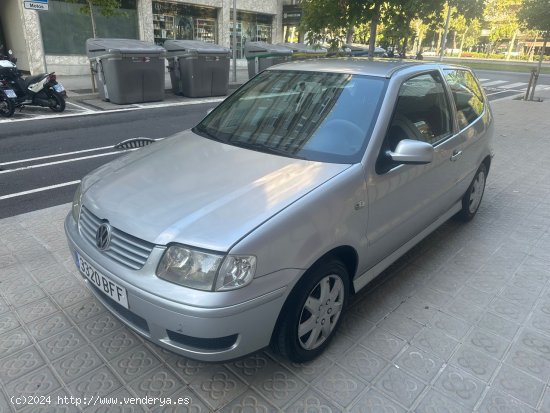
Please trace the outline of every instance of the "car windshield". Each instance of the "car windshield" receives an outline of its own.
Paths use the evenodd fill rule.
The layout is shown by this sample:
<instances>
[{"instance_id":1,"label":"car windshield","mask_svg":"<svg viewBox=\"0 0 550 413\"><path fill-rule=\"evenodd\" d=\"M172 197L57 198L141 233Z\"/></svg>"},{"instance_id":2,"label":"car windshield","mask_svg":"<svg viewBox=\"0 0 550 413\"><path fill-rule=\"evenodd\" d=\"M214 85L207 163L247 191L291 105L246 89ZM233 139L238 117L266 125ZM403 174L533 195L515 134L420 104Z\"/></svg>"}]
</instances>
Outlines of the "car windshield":
<instances>
[{"instance_id":1,"label":"car windshield","mask_svg":"<svg viewBox=\"0 0 550 413\"><path fill-rule=\"evenodd\" d=\"M316 161L338 163L356 163L360 161L369 139L386 85L386 79L345 73L304 72L268 70L258 75L227 99L192 130L202 136L232 145L285 156Z\"/></svg>"}]
</instances>

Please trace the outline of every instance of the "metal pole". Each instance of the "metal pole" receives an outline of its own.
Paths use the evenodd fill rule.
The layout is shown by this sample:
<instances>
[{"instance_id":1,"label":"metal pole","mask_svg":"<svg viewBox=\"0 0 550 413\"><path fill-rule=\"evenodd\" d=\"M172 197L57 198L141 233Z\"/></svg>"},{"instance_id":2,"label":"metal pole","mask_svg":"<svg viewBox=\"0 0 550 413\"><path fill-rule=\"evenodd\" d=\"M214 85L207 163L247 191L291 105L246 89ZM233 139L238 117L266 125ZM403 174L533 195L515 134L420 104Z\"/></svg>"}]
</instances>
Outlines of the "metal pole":
<instances>
[{"instance_id":1,"label":"metal pole","mask_svg":"<svg viewBox=\"0 0 550 413\"><path fill-rule=\"evenodd\" d=\"M446 46L448 31L451 13L451 6L449 1L447 1L447 5L448 9L445 25L444 33L443 38L441 44L441 48L440 52L439 61L442 61L443 59L444 54Z\"/></svg>"},{"instance_id":2,"label":"metal pole","mask_svg":"<svg viewBox=\"0 0 550 413\"><path fill-rule=\"evenodd\" d=\"M236 70L237 70L236 64L237 54L236 48L237 44L237 17L236 4L236 0L233 0L233 14L232 18L233 22L233 29L232 48L232 52L233 80L233 84L237 82Z\"/></svg>"}]
</instances>

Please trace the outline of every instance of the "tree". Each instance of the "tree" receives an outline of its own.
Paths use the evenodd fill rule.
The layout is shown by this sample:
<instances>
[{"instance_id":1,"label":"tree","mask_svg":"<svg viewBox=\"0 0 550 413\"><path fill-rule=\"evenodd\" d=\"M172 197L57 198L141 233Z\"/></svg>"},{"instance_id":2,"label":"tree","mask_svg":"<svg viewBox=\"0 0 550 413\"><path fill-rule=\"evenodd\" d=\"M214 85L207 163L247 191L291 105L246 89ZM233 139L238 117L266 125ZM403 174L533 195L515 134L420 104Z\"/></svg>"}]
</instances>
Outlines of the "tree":
<instances>
[{"instance_id":1,"label":"tree","mask_svg":"<svg viewBox=\"0 0 550 413\"><path fill-rule=\"evenodd\" d=\"M121 0L66 0L67 2L72 3L76 3L81 4L80 11L82 14L86 14L90 15L92 30L93 37L96 38L97 36L97 31L95 17L96 12L103 16L113 16L121 14L120 10L121 4Z\"/></svg>"},{"instance_id":2,"label":"tree","mask_svg":"<svg viewBox=\"0 0 550 413\"><path fill-rule=\"evenodd\" d=\"M525 0L518 14L518 19L524 23L529 29L534 29L543 32L543 45L540 51L537 69L532 87L531 98L532 99L541 68L547 43L550 36L550 5L548 0Z\"/></svg>"},{"instance_id":3,"label":"tree","mask_svg":"<svg viewBox=\"0 0 550 413\"><path fill-rule=\"evenodd\" d=\"M503 41L509 40L508 53L508 59L510 55L519 32L519 22L517 16L522 4L522 0L488 0L486 5L485 14L485 19L490 25L490 31L489 39L492 44L492 48L496 47Z\"/></svg>"}]
</instances>

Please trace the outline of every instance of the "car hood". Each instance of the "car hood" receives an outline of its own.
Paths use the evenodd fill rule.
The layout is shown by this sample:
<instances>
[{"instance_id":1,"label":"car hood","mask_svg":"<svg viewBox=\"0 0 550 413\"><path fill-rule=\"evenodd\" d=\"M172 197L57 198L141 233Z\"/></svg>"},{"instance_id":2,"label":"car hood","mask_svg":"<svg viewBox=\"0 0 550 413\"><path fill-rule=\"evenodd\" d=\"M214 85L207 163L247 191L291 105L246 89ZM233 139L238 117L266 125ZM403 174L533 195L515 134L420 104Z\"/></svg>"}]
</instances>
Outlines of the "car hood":
<instances>
[{"instance_id":1,"label":"car hood","mask_svg":"<svg viewBox=\"0 0 550 413\"><path fill-rule=\"evenodd\" d=\"M236 242L274 215L301 197L349 167L349 165L323 163L290 158L231 146L198 136L191 131L185 131L114 161L98 169L83 180L83 205L101 219L106 219L115 227L132 235L159 245L175 242L217 251L228 251Z\"/></svg>"}]
</instances>

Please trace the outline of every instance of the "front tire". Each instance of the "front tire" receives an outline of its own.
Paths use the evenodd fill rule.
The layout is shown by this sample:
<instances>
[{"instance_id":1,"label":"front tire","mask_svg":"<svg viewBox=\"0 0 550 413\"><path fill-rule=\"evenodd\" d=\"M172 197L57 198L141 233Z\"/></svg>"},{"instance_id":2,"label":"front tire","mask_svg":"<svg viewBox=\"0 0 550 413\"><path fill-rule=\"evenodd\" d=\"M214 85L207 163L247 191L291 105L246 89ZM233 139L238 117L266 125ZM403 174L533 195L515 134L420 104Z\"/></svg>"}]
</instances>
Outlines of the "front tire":
<instances>
[{"instance_id":1,"label":"front tire","mask_svg":"<svg viewBox=\"0 0 550 413\"><path fill-rule=\"evenodd\" d=\"M479 209L484 192L487 174L487 167L485 163L482 163L476 173L472 182L462 199L462 210L457 214L457 218L462 221L465 222L471 221Z\"/></svg>"},{"instance_id":2,"label":"front tire","mask_svg":"<svg viewBox=\"0 0 550 413\"><path fill-rule=\"evenodd\" d=\"M328 345L336 330L348 300L349 288L348 284L349 278L346 267L336 259L324 260L311 268L293 290L283 308L272 342L273 350L294 362L302 363L313 359L320 355Z\"/></svg>"},{"instance_id":3,"label":"front tire","mask_svg":"<svg viewBox=\"0 0 550 413\"><path fill-rule=\"evenodd\" d=\"M10 117L14 114L15 108L15 104L6 96L0 96L0 116L5 117Z\"/></svg>"},{"instance_id":4,"label":"front tire","mask_svg":"<svg viewBox=\"0 0 550 413\"><path fill-rule=\"evenodd\" d=\"M52 90L50 93L50 101L52 102L50 106L50 109L55 112L62 112L65 110L65 106L66 106L64 97L59 93L55 91Z\"/></svg>"}]
</instances>

